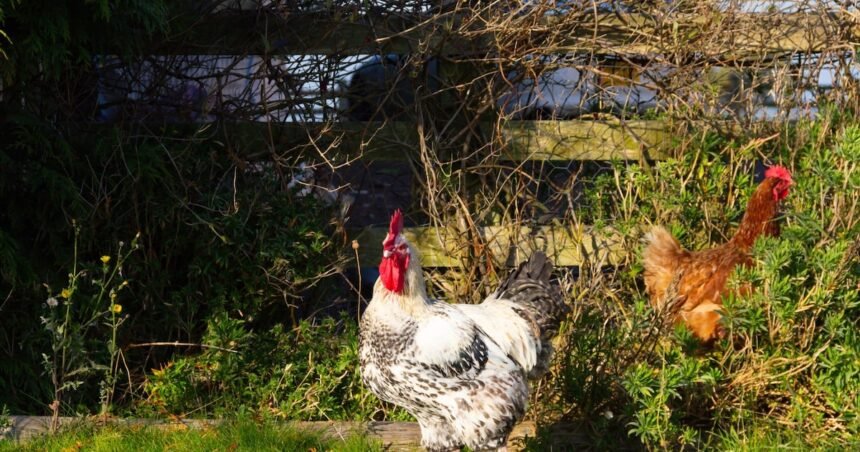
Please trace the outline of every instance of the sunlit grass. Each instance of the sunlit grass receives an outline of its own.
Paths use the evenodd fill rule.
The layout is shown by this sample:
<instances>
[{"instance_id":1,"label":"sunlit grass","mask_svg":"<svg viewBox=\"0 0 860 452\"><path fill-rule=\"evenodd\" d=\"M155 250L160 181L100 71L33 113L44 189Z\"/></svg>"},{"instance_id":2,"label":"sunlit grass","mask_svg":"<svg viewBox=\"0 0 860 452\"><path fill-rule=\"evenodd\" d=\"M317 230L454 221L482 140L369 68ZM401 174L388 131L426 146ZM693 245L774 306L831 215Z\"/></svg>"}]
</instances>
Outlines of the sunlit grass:
<instances>
[{"instance_id":1,"label":"sunlit grass","mask_svg":"<svg viewBox=\"0 0 860 452\"><path fill-rule=\"evenodd\" d=\"M810 450L823 451L831 451L856 450L860 445L860 439L839 439L840 435L836 432L832 432L828 435L814 435L785 426L781 426L773 423L762 422L744 431L734 429L712 434L710 442L703 448L713 450L758 452L779 450L786 451L806 451Z\"/></svg>"},{"instance_id":2,"label":"sunlit grass","mask_svg":"<svg viewBox=\"0 0 860 452\"><path fill-rule=\"evenodd\" d=\"M226 422L217 426L190 429L184 426L148 426L138 425L124 426L118 425L98 426L88 423L75 424L54 435L43 435L24 442L0 441L0 451L42 451L46 450L93 451L209 451L213 450L230 451L330 451L357 452L383 450L378 442L362 436L349 437L344 440L325 438L313 432L298 431L287 426L270 422L255 422L248 420Z\"/></svg>"}]
</instances>

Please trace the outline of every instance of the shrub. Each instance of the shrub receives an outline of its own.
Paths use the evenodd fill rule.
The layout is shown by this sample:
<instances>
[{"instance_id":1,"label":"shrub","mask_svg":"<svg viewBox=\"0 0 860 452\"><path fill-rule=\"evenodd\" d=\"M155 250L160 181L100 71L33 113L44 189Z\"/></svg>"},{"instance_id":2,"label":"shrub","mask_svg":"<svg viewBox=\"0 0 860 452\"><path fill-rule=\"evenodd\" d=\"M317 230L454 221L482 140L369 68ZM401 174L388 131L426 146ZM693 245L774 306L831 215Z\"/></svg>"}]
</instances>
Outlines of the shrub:
<instances>
[{"instance_id":1,"label":"shrub","mask_svg":"<svg viewBox=\"0 0 860 452\"><path fill-rule=\"evenodd\" d=\"M379 402L361 383L358 368L357 341L357 324L345 315L339 320L328 318L316 323L310 320L302 321L296 328L286 328L282 325L256 332L249 329L247 322L222 315L212 318L203 339L204 349L201 353L177 358L158 370L153 371L145 386L148 397L143 406L144 410L164 414L232 416L238 413L259 413L276 418L313 420L320 419L342 419L365 420L381 416ZM386 413L388 418L402 419L406 416L398 409Z\"/></svg>"},{"instance_id":2,"label":"shrub","mask_svg":"<svg viewBox=\"0 0 860 452\"><path fill-rule=\"evenodd\" d=\"M55 400L54 385L42 372L42 354L52 348L40 322L46 297L43 283L54 288L66 287L72 262L95 262L111 246L140 232L140 252L128 257L124 277L129 280L123 314L130 317L116 337L132 376L118 381L117 398L126 407L146 371L170 359L171 348L126 347L150 342L195 341L204 332L211 317L226 313L262 330L280 322L295 327L304 316L326 309L343 295L337 276L329 278L339 266L342 245L332 233L333 209L312 196L302 197L285 188L289 171L282 172L275 165L261 173L240 170L230 156L211 150L224 144L209 134L182 141L103 126L89 126L75 134L29 117L19 117L1 126L10 144L0 150L0 191L8 211L27 214L0 215L0 292L7 301L0 322L4 346L0 352L11 364L0 367L0 400L16 412L41 413ZM84 387L79 400L64 405L64 412L95 410L99 399L97 389ZM74 219L77 227L77 258L75 248ZM98 340L94 330L85 340Z\"/></svg>"},{"instance_id":3,"label":"shrub","mask_svg":"<svg viewBox=\"0 0 860 452\"><path fill-rule=\"evenodd\" d=\"M860 400L857 324L860 320L860 195L860 129L849 120L834 120L832 115L788 130L763 149L755 150L741 138L730 140L702 134L696 146L650 168L637 165L615 165L614 174L598 178L588 198L609 231L619 231L631 266L608 272L585 268L581 279L567 283L575 301L573 321L563 338L555 379L556 391L547 392L539 402L563 411L543 410L545 422L557 415L588 419L598 432L625 430L651 448L699 447L743 443L746 436L764 441L759 433L783 425L800 434L791 438L808 446L848 445L858 433ZM757 290L745 297L728 297L723 308L728 337L710 349L701 347L682 326L671 330L650 307L642 291L639 237L649 223L666 224L688 249L702 249L727 240L733 232L757 183L753 181L754 161L761 155L791 167L796 183L785 205L781 237L760 239L752 251L756 266L736 271L729 285L752 284Z\"/></svg>"}]
</instances>

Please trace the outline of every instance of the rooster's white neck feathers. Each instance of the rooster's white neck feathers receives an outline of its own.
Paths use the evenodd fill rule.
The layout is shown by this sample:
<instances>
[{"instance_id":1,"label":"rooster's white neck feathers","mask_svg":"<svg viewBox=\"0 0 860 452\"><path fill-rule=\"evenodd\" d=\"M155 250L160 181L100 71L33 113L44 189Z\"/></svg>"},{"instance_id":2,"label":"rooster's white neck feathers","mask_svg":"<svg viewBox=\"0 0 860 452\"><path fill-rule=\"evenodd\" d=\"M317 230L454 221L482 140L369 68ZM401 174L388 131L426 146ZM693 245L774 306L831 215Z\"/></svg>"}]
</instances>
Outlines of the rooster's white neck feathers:
<instances>
[{"instance_id":1,"label":"rooster's white neck feathers","mask_svg":"<svg viewBox=\"0 0 860 452\"><path fill-rule=\"evenodd\" d=\"M409 315L419 317L427 313L427 305L432 302L427 296L423 274L420 264L420 258L415 251L402 236L398 236L396 244L405 243L409 248L409 252L411 257L405 275L405 280L403 290L401 294L394 293L386 288L382 282L381 278L377 280L374 286L374 299L380 299L398 306ZM384 253L391 253L385 250Z\"/></svg>"}]
</instances>

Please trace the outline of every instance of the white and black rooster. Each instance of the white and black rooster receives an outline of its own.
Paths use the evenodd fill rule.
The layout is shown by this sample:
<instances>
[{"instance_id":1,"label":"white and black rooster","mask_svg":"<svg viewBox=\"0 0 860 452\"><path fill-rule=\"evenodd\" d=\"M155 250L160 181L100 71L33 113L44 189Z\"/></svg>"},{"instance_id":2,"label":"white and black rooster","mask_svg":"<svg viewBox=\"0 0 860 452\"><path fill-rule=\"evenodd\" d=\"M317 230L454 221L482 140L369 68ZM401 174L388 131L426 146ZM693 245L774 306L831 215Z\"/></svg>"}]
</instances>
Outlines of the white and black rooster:
<instances>
[{"instance_id":1,"label":"white and black rooster","mask_svg":"<svg viewBox=\"0 0 860 452\"><path fill-rule=\"evenodd\" d=\"M537 252L508 277L494 293L478 305L450 304L428 298L421 266L412 249L402 234L403 220L399 209L392 217L388 234L383 244L383 255L373 297L360 322L360 360L363 382L381 399L403 407L417 419L421 429L423 446L430 451L448 451L467 446L474 450L505 449L508 435L525 413L529 391L528 380L545 372L552 354L551 340L568 310L559 289L550 282L552 266L543 253Z\"/></svg>"}]
</instances>

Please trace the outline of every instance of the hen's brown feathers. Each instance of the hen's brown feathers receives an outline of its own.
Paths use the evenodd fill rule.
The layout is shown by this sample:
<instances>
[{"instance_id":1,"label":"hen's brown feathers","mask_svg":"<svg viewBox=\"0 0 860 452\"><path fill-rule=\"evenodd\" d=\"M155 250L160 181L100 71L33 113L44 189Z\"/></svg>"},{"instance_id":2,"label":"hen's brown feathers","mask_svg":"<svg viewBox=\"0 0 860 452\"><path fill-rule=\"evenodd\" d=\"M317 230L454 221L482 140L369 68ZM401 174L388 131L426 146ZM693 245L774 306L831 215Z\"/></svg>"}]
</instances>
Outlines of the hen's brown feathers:
<instances>
[{"instance_id":1,"label":"hen's brown feathers","mask_svg":"<svg viewBox=\"0 0 860 452\"><path fill-rule=\"evenodd\" d=\"M645 240L648 244L643 253L644 269L644 277L653 305L661 309L672 300L666 299L666 291L676 278L678 268L689 261L690 253L682 248L677 240L664 227L655 227L646 235Z\"/></svg>"},{"instance_id":2,"label":"hen's brown feathers","mask_svg":"<svg viewBox=\"0 0 860 452\"><path fill-rule=\"evenodd\" d=\"M780 182L776 179L768 178L761 183L751 197L739 228L729 243L748 251L760 235L773 236L779 236L779 225L774 221L778 208L778 201L773 198L774 187Z\"/></svg>"}]
</instances>

